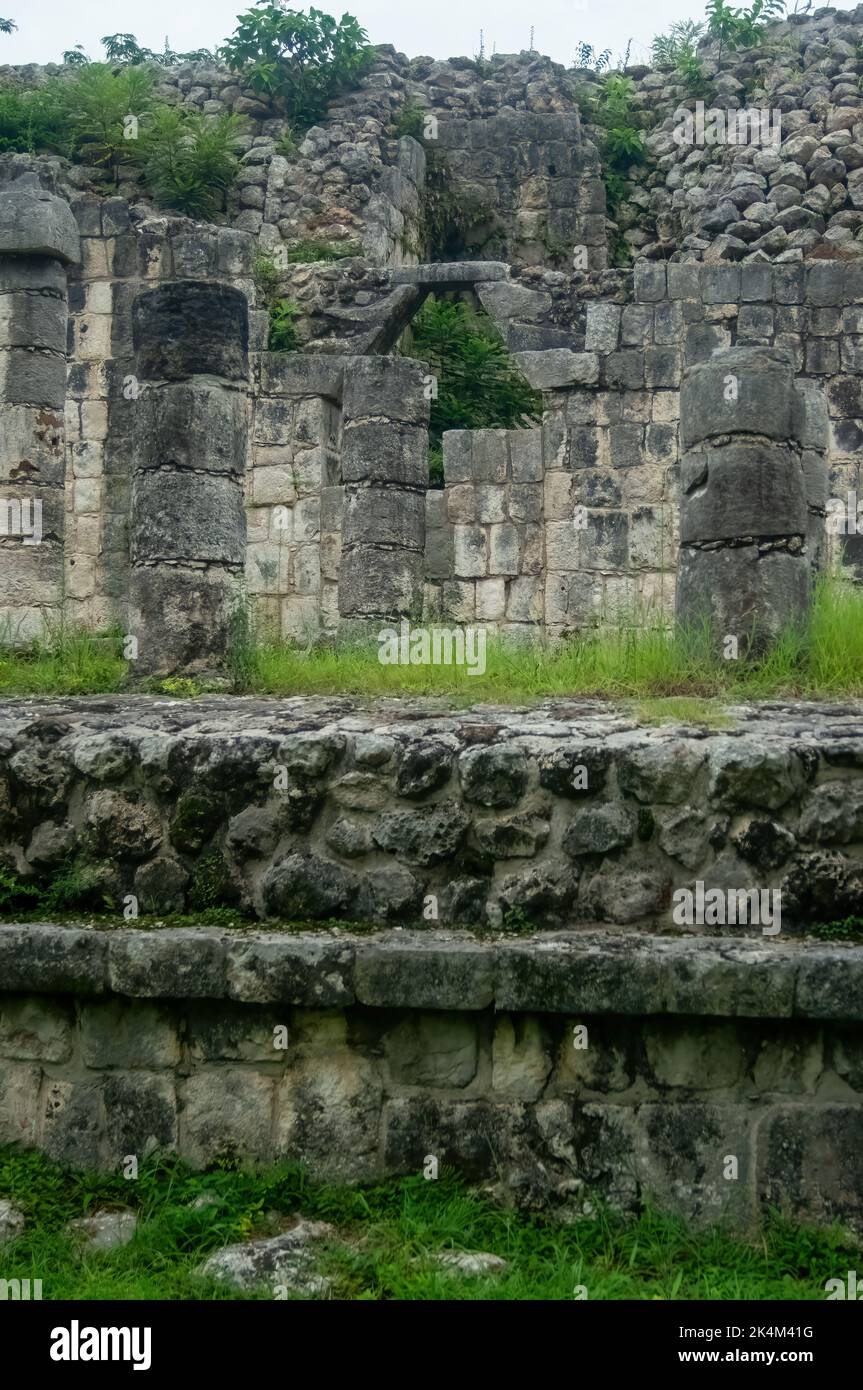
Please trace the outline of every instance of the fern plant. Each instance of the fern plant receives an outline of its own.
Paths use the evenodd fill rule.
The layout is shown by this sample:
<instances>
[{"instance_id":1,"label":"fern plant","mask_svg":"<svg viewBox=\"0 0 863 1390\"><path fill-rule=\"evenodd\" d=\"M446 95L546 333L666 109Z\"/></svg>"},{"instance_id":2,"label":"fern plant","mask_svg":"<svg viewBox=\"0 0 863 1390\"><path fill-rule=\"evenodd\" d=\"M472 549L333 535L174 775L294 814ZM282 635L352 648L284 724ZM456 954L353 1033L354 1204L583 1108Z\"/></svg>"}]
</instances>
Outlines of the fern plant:
<instances>
[{"instance_id":1,"label":"fern plant","mask_svg":"<svg viewBox=\"0 0 863 1390\"><path fill-rule=\"evenodd\" d=\"M297 351L301 346L301 341L294 322L302 313L300 307L288 299L280 298L273 303L270 309L268 347L270 351Z\"/></svg>"},{"instance_id":2,"label":"fern plant","mask_svg":"<svg viewBox=\"0 0 863 1390\"><path fill-rule=\"evenodd\" d=\"M431 400L429 437L432 451L440 447L444 431L454 429L499 428L510 429L528 427L542 416L542 398L526 382L513 363L506 347L488 319L472 311L463 301L452 302L429 298L413 320L410 355L427 361L437 379L437 397Z\"/></svg>"},{"instance_id":3,"label":"fern plant","mask_svg":"<svg viewBox=\"0 0 863 1390\"><path fill-rule=\"evenodd\" d=\"M154 102L152 75L145 68L130 66L116 72L106 63L87 63L61 85L61 93L72 142L77 152L85 151L92 162L108 166L115 171L120 162L134 152L138 129L128 118L139 118L152 109Z\"/></svg>"},{"instance_id":4,"label":"fern plant","mask_svg":"<svg viewBox=\"0 0 863 1390\"><path fill-rule=\"evenodd\" d=\"M135 154L142 167L145 179L160 204L197 218L209 218L223 207L226 194L236 176L238 161L234 143L246 125L241 117L225 114L212 118L199 113L190 113L178 107L158 106L143 125Z\"/></svg>"}]
</instances>

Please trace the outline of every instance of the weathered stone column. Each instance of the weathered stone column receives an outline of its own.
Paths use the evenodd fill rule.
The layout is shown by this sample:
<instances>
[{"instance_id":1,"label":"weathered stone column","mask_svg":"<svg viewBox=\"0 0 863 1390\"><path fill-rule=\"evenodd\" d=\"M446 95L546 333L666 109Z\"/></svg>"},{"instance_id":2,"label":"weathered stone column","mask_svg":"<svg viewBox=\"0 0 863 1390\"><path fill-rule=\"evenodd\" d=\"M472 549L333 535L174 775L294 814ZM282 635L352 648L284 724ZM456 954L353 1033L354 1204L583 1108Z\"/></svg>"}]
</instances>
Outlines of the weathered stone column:
<instances>
[{"instance_id":1,"label":"weathered stone column","mask_svg":"<svg viewBox=\"0 0 863 1390\"><path fill-rule=\"evenodd\" d=\"M685 372L681 395L681 549L677 586L677 617L687 625L708 622L720 651L727 636L737 638L739 654L759 652L786 624L803 622L810 604L813 570L820 563L826 490L826 412L812 387L797 388L790 357L777 349L734 347Z\"/></svg>"},{"instance_id":2,"label":"weathered stone column","mask_svg":"<svg viewBox=\"0 0 863 1390\"><path fill-rule=\"evenodd\" d=\"M217 667L226 654L231 611L245 560L246 528L242 486L247 446L248 304L242 292L217 282L182 281L163 284L138 296L133 309L133 337L139 381L130 524L130 633L138 638L137 674L201 671Z\"/></svg>"},{"instance_id":3,"label":"weathered stone column","mask_svg":"<svg viewBox=\"0 0 863 1390\"><path fill-rule=\"evenodd\" d=\"M370 357L346 360L343 396L342 471L345 493L342 527L342 557L339 578L339 611L342 618L421 616L422 609L425 536L425 494L428 483L428 402L424 388L423 365L405 358Z\"/></svg>"},{"instance_id":4,"label":"weathered stone column","mask_svg":"<svg viewBox=\"0 0 863 1390\"><path fill-rule=\"evenodd\" d=\"M65 461L66 338L68 317L66 267L81 262L78 228L68 203L42 188L36 174L24 174L0 193L0 619L5 640L26 641L44 631L45 620L62 615Z\"/></svg>"}]
</instances>

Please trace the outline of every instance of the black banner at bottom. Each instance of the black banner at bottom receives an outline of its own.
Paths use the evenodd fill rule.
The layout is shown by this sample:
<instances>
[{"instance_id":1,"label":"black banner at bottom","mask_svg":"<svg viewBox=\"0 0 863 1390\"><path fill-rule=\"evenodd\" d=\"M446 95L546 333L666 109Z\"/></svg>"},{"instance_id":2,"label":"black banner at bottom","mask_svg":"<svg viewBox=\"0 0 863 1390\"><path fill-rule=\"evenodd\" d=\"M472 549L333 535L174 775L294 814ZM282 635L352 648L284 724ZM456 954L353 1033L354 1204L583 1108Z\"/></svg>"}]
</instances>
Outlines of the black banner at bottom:
<instances>
[{"instance_id":1,"label":"black banner at bottom","mask_svg":"<svg viewBox=\"0 0 863 1390\"><path fill-rule=\"evenodd\" d=\"M351 1340L318 1342L309 1339L345 1330L398 1336L399 1329L433 1337L445 1363L456 1349L446 1338L448 1330L461 1331L457 1356L461 1379L475 1357L485 1376L498 1357L506 1365L513 1352L512 1304L493 1300L479 1307L475 1301L454 1302L445 1315L437 1302L423 1311L414 1304L378 1304L377 1309L333 1302L1 1302L0 1335L7 1350L14 1346L24 1355L22 1368L61 1383L70 1376L94 1378L102 1370L161 1376L167 1371L211 1373L224 1379L232 1373L270 1375L273 1362L290 1372L284 1356L303 1347L313 1360L321 1356L329 1378L343 1355L346 1370L357 1370L358 1344ZM531 1332L540 1318L548 1332L560 1331L580 1365L597 1360L604 1371L666 1372L672 1368L697 1372L701 1367L756 1368L769 1372L795 1366L823 1376L856 1363L863 1321L860 1309L843 1301L687 1302L574 1300L566 1305L516 1304ZM421 1357L415 1368L401 1360L401 1375L413 1376L431 1366L426 1343L418 1342ZM545 1362L548 1343L521 1343L520 1350Z\"/></svg>"}]
</instances>

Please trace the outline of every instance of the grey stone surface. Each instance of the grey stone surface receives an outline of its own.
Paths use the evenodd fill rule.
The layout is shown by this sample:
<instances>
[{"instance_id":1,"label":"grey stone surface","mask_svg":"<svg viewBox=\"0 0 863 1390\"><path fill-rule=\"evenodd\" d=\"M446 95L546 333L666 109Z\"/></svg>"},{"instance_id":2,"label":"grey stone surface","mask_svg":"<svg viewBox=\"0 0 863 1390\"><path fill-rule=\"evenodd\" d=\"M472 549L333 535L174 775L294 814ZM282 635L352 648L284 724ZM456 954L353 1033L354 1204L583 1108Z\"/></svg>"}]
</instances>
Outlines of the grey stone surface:
<instances>
[{"instance_id":1,"label":"grey stone surface","mask_svg":"<svg viewBox=\"0 0 863 1390\"><path fill-rule=\"evenodd\" d=\"M201 1275L215 1280L241 1292L250 1292L264 1285L271 1289L274 1297L327 1297L331 1281L316 1271L315 1245L336 1239L335 1229L327 1223L307 1220L301 1217L288 1231L278 1236L239 1243L225 1248L210 1256L198 1270Z\"/></svg>"},{"instance_id":2,"label":"grey stone surface","mask_svg":"<svg viewBox=\"0 0 863 1390\"><path fill-rule=\"evenodd\" d=\"M81 258L79 233L71 209L66 201L42 188L34 174L24 174L0 192L0 256L47 256L64 264L79 265Z\"/></svg>"}]
</instances>

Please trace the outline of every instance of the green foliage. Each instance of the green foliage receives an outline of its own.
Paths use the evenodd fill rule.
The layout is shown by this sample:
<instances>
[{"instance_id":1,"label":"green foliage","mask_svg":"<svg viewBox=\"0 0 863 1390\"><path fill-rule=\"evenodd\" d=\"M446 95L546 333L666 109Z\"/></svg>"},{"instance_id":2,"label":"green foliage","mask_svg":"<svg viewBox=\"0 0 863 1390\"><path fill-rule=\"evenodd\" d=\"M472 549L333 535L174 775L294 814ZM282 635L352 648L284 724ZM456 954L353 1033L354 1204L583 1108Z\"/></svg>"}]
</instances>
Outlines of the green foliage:
<instances>
[{"instance_id":1,"label":"green foliage","mask_svg":"<svg viewBox=\"0 0 863 1390\"><path fill-rule=\"evenodd\" d=\"M48 882L23 880L9 867L0 867L0 915L43 913L47 915L56 914L75 909L103 908L109 905L103 889L101 876L96 866L71 860L61 867Z\"/></svg>"},{"instance_id":2,"label":"green foliage","mask_svg":"<svg viewBox=\"0 0 863 1390\"><path fill-rule=\"evenodd\" d=\"M188 903L191 910L203 910L216 908L224 904L226 895L230 893L230 878L222 855L214 849L201 857L196 864L189 893Z\"/></svg>"},{"instance_id":3,"label":"green foliage","mask_svg":"<svg viewBox=\"0 0 863 1390\"><path fill-rule=\"evenodd\" d=\"M71 695L117 691L123 688L127 674L127 663L121 658L121 635L114 632L102 638L70 624L64 623L50 628L45 637L25 647L12 645L13 632L4 634L6 641L0 641L0 694L44 694Z\"/></svg>"},{"instance_id":4,"label":"green foliage","mask_svg":"<svg viewBox=\"0 0 863 1390\"><path fill-rule=\"evenodd\" d=\"M241 73L249 86L263 97L275 100L289 117L307 127L324 114L328 103L338 92L357 80L370 64L373 52L366 33L353 16L344 13L339 21L312 6L307 13L286 8L275 0L257 0L257 6L239 15L237 29L218 51L231 68Z\"/></svg>"},{"instance_id":5,"label":"green foliage","mask_svg":"<svg viewBox=\"0 0 863 1390\"><path fill-rule=\"evenodd\" d=\"M645 156L644 139L633 104L636 91L634 82L626 76L610 73L603 78L596 92L588 97L589 117L599 129L599 144L602 157L602 175L606 190L608 216L613 219L617 208L625 193L627 172L632 166L642 162ZM613 259L619 263L622 244L613 250Z\"/></svg>"},{"instance_id":6,"label":"green foliage","mask_svg":"<svg viewBox=\"0 0 863 1390\"><path fill-rule=\"evenodd\" d=\"M0 18L0 33L10 34L17 29L17 25L11 19Z\"/></svg>"},{"instance_id":7,"label":"green foliage","mask_svg":"<svg viewBox=\"0 0 863 1390\"><path fill-rule=\"evenodd\" d=\"M461 191L453 193L448 163L445 156L436 151L427 153L427 173L422 205L423 237L427 257L431 262L456 260L465 253L482 249L475 240L476 232L482 225L496 220L494 209L479 198L467 196Z\"/></svg>"},{"instance_id":8,"label":"green foliage","mask_svg":"<svg viewBox=\"0 0 863 1390\"><path fill-rule=\"evenodd\" d=\"M682 722L724 722L723 710L706 707L704 700L743 701L796 697L818 699L863 696L863 588L833 579L819 583L805 630L785 629L760 659L727 662L717 655L704 626L672 627L658 610L642 609L604 615L605 626L584 629L561 643L488 640L485 675L470 675L465 668L438 666L401 667L380 665L377 645L347 639L302 648L278 642L256 644L243 655L248 689L273 696L344 693L392 696L403 694L445 696L457 702L525 703L553 697L590 696L639 701L647 719L655 718L656 708L646 708L643 702L686 696L677 711Z\"/></svg>"},{"instance_id":9,"label":"green foliage","mask_svg":"<svg viewBox=\"0 0 863 1390\"><path fill-rule=\"evenodd\" d=\"M853 916L839 920L809 924L806 929L809 934L826 941L855 940L859 941L863 936L863 918Z\"/></svg>"},{"instance_id":10,"label":"green foliage","mask_svg":"<svg viewBox=\"0 0 863 1390\"><path fill-rule=\"evenodd\" d=\"M280 298L270 307L268 346L269 351L297 351L301 346L301 340L295 326L295 320L302 315L302 309L289 299Z\"/></svg>"},{"instance_id":11,"label":"green foliage","mask_svg":"<svg viewBox=\"0 0 863 1390\"><path fill-rule=\"evenodd\" d=\"M673 23L667 34L657 36L653 39L651 47L651 62L658 67L675 67L682 54L695 54L699 38L704 34L705 24L687 20Z\"/></svg>"},{"instance_id":12,"label":"green foliage","mask_svg":"<svg viewBox=\"0 0 863 1390\"><path fill-rule=\"evenodd\" d=\"M64 51L62 55L62 60L65 66L78 67L90 64L91 60L84 50L82 45L78 44L73 49Z\"/></svg>"},{"instance_id":13,"label":"green foliage","mask_svg":"<svg viewBox=\"0 0 863 1390\"><path fill-rule=\"evenodd\" d=\"M409 135L418 140L422 140L424 131L424 125L427 113L425 108L409 97L401 106L394 124L394 132L397 137Z\"/></svg>"},{"instance_id":14,"label":"green foliage","mask_svg":"<svg viewBox=\"0 0 863 1390\"><path fill-rule=\"evenodd\" d=\"M411 355L428 362L437 379L439 396L431 401L430 440L432 446L439 445L444 431L451 429L501 428L509 429L529 426L542 416L541 396L531 388L517 370L503 342L487 318L473 312L462 302L450 302L429 297L414 319Z\"/></svg>"},{"instance_id":15,"label":"green foliage","mask_svg":"<svg viewBox=\"0 0 863 1390\"><path fill-rule=\"evenodd\" d=\"M23 88L10 81L0 83L0 152L8 150L29 153L46 150L53 153L66 154L71 152L68 124L59 82L48 81L35 88Z\"/></svg>"},{"instance_id":16,"label":"green foliage","mask_svg":"<svg viewBox=\"0 0 863 1390\"><path fill-rule=\"evenodd\" d=\"M686 20L672 24L667 34L654 38L651 49L651 58L655 66L673 69L690 92L695 94L703 89L706 84L702 61L697 55L698 41L704 31L704 24Z\"/></svg>"},{"instance_id":17,"label":"green foliage","mask_svg":"<svg viewBox=\"0 0 863 1390\"><path fill-rule=\"evenodd\" d=\"M151 111L147 120L141 123L139 138L134 147L135 158L141 165L145 179L160 204L197 218L209 218L224 206L225 196L234 181L239 164L234 143L246 125L242 117L227 114L211 117L179 107L160 105ZM138 72L138 68L128 68L128 72Z\"/></svg>"},{"instance_id":18,"label":"green foliage","mask_svg":"<svg viewBox=\"0 0 863 1390\"><path fill-rule=\"evenodd\" d=\"M420 1176L343 1187L315 1182L295 1162L256 1170L227 1156L204 1171L193 1171L176 1157L157 1154L141 1160L136 1181L130 1183L121 1172L64 1167L35 1151L10 1146L0 1149L0 1196L24 1210L27 1222L21 1237L4 1247L4 1279L43 1277L44 1297L57 1300L231 1300L244 1297L224 1283L204 1279L195 1272L209 1253L253 1234L277 1234L295 1214L334 1224L338 1240L320 1251L321 1271L333 1281L333 1298L352 1301L572 1301L574 1283L587 1285L591 1300L655 1299L823 1300L826 1280L853 1266L855 1252L847 1234L796 1226L773 1216L757 1241L743 1242L717 1230L693 1230L648 1208L629 1218L614 1215L595 1202L592 1216L561 1221L559 1214L516 1211L473 1189L444 1165L433 1183ZM134 1208L139 1222L134 1239L120 1250L81 1253L67 1237L67 1222L101 1208ZM507 1262L500 1275L465 1279L440 1268L434 1257L452 1249L492 1251ZM272 1285L264 1284L247 1298L273 1301Z\"/></svg>"},{"instance_id":19,"label":"green foliage","mask_svg":"<svg viewBox=\"0 0 863 1390\"><path fill-rule=\"evenodd\" d=\"M607 69L611 55L611 49L606 49L598 53L593 46L585 42L579 42L576 46L576 52L573 66L578 69L587 69L599 73Z\"/></svg>"},{"instance_id":20,"label":"green foliage","mask_svg":"<svg viewBox=\"0 0 863 1390\"><path fill-rule=\"evenodd\" d=\"M359 242L354 241L335 243L329 243L313 239L304 239L289 247L286 254L287 262L293 264L301 264L336 261L356 256L362 255L362 247Z\"/></svg>"},{"instance_id":21,"label":"green foliage","mask_svg":"<svg viewBox=\"0 0 863 1390\"><path fill-rule=\"evenodd\" d=\"M79 68L71 77L60 79L60 94L68 122L71 140L76 153L85 153L89 162L107 165L113 168L133 154L137 143L135 126L129 124L128 117L140 118L154 106L152 74L146 69L130 66L116 72L106 63L88 63Z\"/></svg>"},{"instance_id":22,"label":"green foliage","mask_svg":"<svg viewBox=\"0 0 863 1390\"><path fill-rule=\"evenodd\" d=\"M252 268L253 279L262 301L266 305L270 305L275 299L281 279L281 273L273 260L265 255L255 258Z\"/></svg>"},{"instance_id":23,"label":"green foliage","mask_svg":"<svg viewBox=\"0 0 863 1390\"><path fill-rule=\"evenodd\" d=\"M154 693L163 694L175 698L195 698L202 693L202 688L194 678L174 676L157 681L154 685Z\"/></svg>"},{"instance_id":24,"label":"green foliage","mask_svg":"<svg viewBox=\"0 0 863 1390\"><path fill-rule=\"evenodd\" d=\"M708 35L719 42L717 65L721 68L723 49L733 52L741 48L750 48L762 43L768 22L782 17L786 7L785 0L754 0L748 8L735 8L722 0L708 0L706 10Z\"/></svg>"},{"instance_id":25,"label":"green foliage","mask_svg":"<svg viewBox=\"0 0 863 1390\"><path fill-rule=\"evenodd\" d=\"M280 156L286 158L290 158L296 155L298 150L298 145L293 133L289 128L275 143L275 153Z\"/></svg>"},{"instance_id":26,"label":"green foliage","mask_svg":"<svg viewBox=\"0 0 863 1390\"><path fill-rule=\"evenodd\" d=\"M135 35L127 33L118 33L113 35L104 36L101 40L108 61L115 64L133 64L152 63L162 66L175 66L182 63L213 61L214 55L206 48L180 54L172 49L166 36L163 52L158 52L139 46Z\"/></svg>"},{"instance_id":27,"label":"green foliage","mask_svg":"<svg viewBox=\"0 0 863 1390\"><path fill-rule=\"evenodd\" d=\"M429 479L430 486L434 488L441 488L445 485L442 445L438 444L430 447L428 455Z\"/></svg>"}]
</instances>

